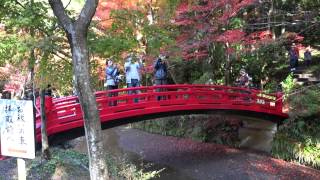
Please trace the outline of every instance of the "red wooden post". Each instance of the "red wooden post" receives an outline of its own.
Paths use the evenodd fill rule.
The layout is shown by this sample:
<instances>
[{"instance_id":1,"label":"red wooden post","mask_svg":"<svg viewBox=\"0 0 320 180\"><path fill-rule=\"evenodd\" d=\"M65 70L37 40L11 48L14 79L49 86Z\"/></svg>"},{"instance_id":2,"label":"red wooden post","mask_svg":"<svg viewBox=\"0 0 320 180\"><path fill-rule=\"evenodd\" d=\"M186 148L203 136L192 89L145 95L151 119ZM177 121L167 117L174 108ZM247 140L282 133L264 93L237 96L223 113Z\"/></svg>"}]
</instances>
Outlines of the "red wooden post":
<instances>
[{"instance_id":1,"label":"red wooden post","mask_svg":"<svg viewBox=\"0 0 320 180\"><path fill-rule=\"evenodd\" d=\"M45 96L45 107L46 111L47 123L47 127L48 129L48 125L51 124L52 120L56 119L57 117L57 113L53 111L52 111L54 107L53 98L50 96Z\"/></svg>"},{"instance_id":2,"label":"red wooden post","mask_svg":"<svg viewBox=\"0 0 320 180\"><path fill-rule=\"evenodd\" d=\"M283 111L282 107L283 109L283 93L279 92L277 92L276 95L276 103L275 101L276 105L276 111L282 113Z\"/></svg>"}]
</instances>

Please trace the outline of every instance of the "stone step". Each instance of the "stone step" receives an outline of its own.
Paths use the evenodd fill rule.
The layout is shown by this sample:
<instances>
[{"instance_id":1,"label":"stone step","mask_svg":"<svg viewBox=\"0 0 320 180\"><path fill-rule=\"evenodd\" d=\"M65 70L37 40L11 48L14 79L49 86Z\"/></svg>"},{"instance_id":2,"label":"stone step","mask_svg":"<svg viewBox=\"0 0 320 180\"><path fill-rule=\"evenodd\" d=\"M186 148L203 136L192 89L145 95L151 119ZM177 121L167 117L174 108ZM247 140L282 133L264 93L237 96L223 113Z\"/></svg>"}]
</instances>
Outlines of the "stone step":
<instances>
[{"instance_id":1,"label":"stone step","mask_svg":"<svg viewBox=\"0 0 320 180\"><path fill-rule=\"evenodd\" d=\"M313 77L309 78L294 78L294 81L306 82L309 81L311 82L316 81L320 81L320 79L318 78Z\"/></svg>"},{"instance_id":2,"label":"stone step","mask_svg":"<svg viewBox=\"0 0 320 180\"><path fill-rule=\"evenodd\" d=\"M314 76L313 74L309 73L300 73L302 74L298 73L294 73L293 76L295 78L310 78Z\"/></svg>"},{"instance_id":3,"label":"stone step","mask_svg":"<svg viewBox=\"0 0 320 180\"><path fill-rule=\"evenodd\" d=\"M307 71L306 73L307 69L303 68L295 68L297 69L293 71L293 74L301 74L308 73Z\"/></svg>"},{"instance_id":4,"label":"stone step","mask_svg":"<svg viewBox=\"0 0 320 180\"><path fill-rule=\"evenodd\" d=\"M320 81L306 81L304 82L300 81L296 81L295 83L302 86L311 85L313 85L318 84L320 87Z\"/></svg>"}]
</instances>

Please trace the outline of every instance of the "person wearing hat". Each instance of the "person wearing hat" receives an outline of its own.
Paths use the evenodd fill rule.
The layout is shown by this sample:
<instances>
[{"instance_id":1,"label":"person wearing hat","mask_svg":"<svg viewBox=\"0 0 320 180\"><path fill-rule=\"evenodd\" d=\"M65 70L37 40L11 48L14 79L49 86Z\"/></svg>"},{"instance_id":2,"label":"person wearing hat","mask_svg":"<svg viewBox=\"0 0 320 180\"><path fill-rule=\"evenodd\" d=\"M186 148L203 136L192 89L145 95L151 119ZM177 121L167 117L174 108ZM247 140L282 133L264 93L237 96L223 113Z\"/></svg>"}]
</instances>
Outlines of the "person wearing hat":
<instances>
[{"instance_id":1,"label":"person wearing hat","mask_svg":"<svg viewBox=\"0 0 320 180\"><path fill-rule=\"evenodd\" d=\"M241 69L240 72L240 76L237 78L236 83L238 86L247 88L249 87L249 83L251 78L246 72L244 69Z\"/></svg>"}]
</instances>

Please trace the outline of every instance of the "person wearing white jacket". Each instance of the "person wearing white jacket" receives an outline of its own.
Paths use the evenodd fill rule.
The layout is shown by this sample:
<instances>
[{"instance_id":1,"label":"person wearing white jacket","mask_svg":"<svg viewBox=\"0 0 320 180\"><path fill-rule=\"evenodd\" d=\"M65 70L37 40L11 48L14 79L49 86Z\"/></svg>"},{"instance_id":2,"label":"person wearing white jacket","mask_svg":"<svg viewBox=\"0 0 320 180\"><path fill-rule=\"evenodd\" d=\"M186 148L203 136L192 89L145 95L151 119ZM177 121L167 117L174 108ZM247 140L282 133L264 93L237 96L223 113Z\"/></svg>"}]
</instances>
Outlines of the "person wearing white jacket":
<instances>
[{"instance_id":1,"label":"person wearing white jacket","mask_svg":"<svg viewBox=\"0 0 320 180\"><path fill-rule=\"evenodd\" d=\"M126 58L126 63L125 61L124 67L126 75L126 80L127 86L128 88L135 87L139 87L141 84L140 79L141 81L141 73L140 75L141 70L143 67L142 59L141 58L137 61L134 61L133 59L133 55L131 55ZM138 91L129 91L129 94L138 94ZM134 101L137 102L137 100Z\"/></svg>"}]
</instances>

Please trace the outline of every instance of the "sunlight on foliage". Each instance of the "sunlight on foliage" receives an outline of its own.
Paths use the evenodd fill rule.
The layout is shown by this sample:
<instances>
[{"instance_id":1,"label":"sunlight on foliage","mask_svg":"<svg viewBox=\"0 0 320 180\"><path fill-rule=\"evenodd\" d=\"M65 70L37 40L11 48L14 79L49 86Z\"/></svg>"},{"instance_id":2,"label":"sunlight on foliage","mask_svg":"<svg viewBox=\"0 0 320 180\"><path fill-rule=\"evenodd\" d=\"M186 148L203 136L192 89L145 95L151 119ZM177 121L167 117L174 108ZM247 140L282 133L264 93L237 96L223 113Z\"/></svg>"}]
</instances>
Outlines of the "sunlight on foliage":
<instances>
[{"instance_id":1,"label":"sunlight on foliage","mask_svg":"<svg viewBox=\"0 0 320 180\"><path fill-rule=\"evenodd\" d=\"M293 73L289 74L285 80L281 82L282 87L284 92L287 97L289 94L293 89L295 85L294 81L293 80L293 74L291 74Z\"/></svg>"}]
</instances>

